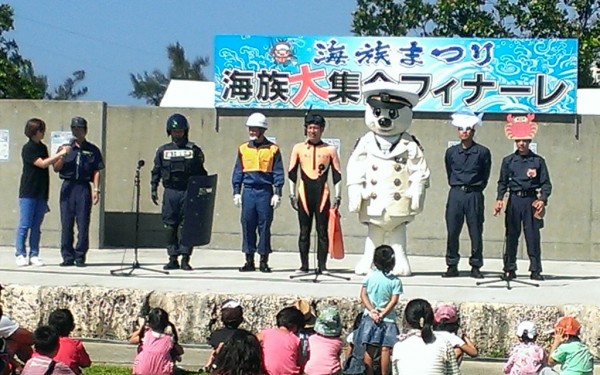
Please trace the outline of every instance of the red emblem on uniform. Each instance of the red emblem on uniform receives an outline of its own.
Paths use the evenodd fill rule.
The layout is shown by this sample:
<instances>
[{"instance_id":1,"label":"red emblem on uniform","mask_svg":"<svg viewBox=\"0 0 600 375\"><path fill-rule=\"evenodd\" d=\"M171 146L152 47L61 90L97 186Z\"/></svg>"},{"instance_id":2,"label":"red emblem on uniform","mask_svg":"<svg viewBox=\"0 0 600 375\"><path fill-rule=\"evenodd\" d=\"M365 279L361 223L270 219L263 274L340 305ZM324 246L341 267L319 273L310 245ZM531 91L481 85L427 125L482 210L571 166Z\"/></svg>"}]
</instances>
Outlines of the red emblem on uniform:
<instances>
[{"instance_id":1,"label":"red emblem on uniform","mask_svg":"<svg viewBox=\"0 0 600 375\"><path fill-rule=\"evenodd\" d=\"M538 129L538 125L534 122L535 114L528 114L524 116L514 116L510 113L506 118L507 124L505 124L505 134L508 139L515 140L530 140L534 138L536 134Z\"/></svg>"},{"instance_id":2,"label":"red emblem on uniform","mask_svg":"<svg viewBox=\"0 0 600 375\"><path fill-rule=\"evenodd\" d=\"M537 172L536 169L530 169L532 168L528 169L526 175L527 173L527 177L531 178L535 178L537 176Z\"/></svg>"}]
</instances>

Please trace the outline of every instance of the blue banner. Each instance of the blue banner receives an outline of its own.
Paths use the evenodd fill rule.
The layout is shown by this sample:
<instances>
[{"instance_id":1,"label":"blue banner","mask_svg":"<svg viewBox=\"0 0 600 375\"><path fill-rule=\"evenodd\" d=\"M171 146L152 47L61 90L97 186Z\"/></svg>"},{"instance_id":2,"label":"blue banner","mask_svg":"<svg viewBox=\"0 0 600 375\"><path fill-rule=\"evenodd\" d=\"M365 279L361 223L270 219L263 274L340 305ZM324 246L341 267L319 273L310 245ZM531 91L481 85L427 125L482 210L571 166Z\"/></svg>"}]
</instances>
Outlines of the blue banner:
<instances>
[{"instance_id":1,"label":"blue banner","mask_svg":"<svg viewBox=\"0 0 600 375\"><path fill-rule=\"evenodd\" d=\"M419 94L420 101L415 110L426 112L453 112L466 106L477 112L491 112L556 113L567 114L576 113L578 43L576 39L519 39L379 37L260 36L224 35L215 37L215 104L217 108L267 108L300 109L310 108L332 110L364 110L365 105L361 96L362 84L380 80L395 82Z\"/></svg>"}]
</instances>

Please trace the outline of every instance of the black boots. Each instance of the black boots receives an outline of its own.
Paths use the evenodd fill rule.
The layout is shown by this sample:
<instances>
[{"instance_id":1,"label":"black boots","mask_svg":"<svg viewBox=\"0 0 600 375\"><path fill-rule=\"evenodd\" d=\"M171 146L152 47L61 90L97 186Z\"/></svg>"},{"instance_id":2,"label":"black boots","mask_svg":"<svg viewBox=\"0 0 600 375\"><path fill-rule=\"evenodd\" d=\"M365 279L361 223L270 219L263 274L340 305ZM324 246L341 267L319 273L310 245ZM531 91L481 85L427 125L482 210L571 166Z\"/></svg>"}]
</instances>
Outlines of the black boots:
<instances>
[{"instance_id":1,"label":"black boots","mask_svg":"<svg viewBox=\"0 0 600 375\"><path fill-rule=\"evenodd\" d=\"M254 261L254 254L246 254L245 257L246 257L246 261L244 265L243 266L239 268L239 272L254 272L256 269Z\"/></svg>"},{"instance_id":2,"label":"black boots","mask_svg":"<svg viewBox=\"0 0 600 375\"><path fill-rule=\"evenodd\" d=\"M479 267L472 267L471 270L470 275L472 278L479 279L483 279L484 277L482 273L481 272Z\"/></svg>"},{"instance_id":3,"label":"black boots","mask_svg":"<svg viewBox=\"0 0 600 375\"><path fill-rule=\"evenodd\" d=\"M530 277L531 280L542 281L546 280L545 279L543 275L538 271L532 271Z\"/></svg>"},{"instance_id":4,"label":"black boots","mask_svg":"<svg viewBox=\"0 0 600 375\"><path fill-rule=\"evenodd\" d=\"M270 273L271 271L270 267L268 265L268 255L261 255L260 257L259 270L264 273Z\"/></svg>"},{"instance_id":5,"label":"black boots","mask_svg":"<svg viewBox=\"0 0 600 375\"><path fill-rule=\"evenodd\" d=\"M181 265L181 269L184 270L189 271L193 270L193 269L189 262L190 260L190 255L184 255L182 256Z\"/></svg>"},{"instance_id":6,"label":"black boots","mask_svg":"<svg viewBox=\"0 0 600 375\"><path fill-rule=\"evenodd\" d=\"M243 266L239 268L239 272L252 272L256 270L254 259L254 254L246 254L246 261ZM264 273L269 273L272 271L268 265L268 255L260 255L259 270Z\"/></svg>"},{"instance_id":7,"label":"black boots","mask_svg":"<svg viewBox=\"0 0 600 375\"><path fill-rule=\"evenodd\" d=\"M163 267L164 270L173 270L181 268L177 259L177 256L169 256L169 262L164 266Z\"/></svg>"},{"instance_id":8,"label":"black boots","mask_svg":"<svg viewBox=\"0 0 600 375\"><path fill-rule=\"evenodd\" d=\"M441 275L443 278L447 278L458 277L459 275L458 267L455 265L450 265L452 266L448 266L447 271Z\"/></svg>"}]
</instances>

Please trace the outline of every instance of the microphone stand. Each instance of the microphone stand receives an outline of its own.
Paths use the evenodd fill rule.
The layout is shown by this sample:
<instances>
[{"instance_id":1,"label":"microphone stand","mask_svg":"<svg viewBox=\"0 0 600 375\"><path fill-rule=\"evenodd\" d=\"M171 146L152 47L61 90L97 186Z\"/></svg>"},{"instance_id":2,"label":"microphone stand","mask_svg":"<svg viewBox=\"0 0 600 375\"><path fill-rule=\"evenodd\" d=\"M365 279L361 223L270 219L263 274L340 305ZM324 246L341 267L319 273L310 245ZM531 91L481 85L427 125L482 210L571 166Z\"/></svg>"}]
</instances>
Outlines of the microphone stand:
<instances>
[{"instance_id":1,"label":"microphone stand","mask_svg":"<svg viewBox=\"0 0 600 375\"><path fill-rule=\"evenodd\" d=\"M140 171L144 164L144 160L139 160L137 166L134 180L134 184L136 193L135 220L135 229L134 252L134 260L131 266L113 270L110 271L110 274L114 276L130 276L137 269L165 274L170 274L166 271L153 269L141 266L138 259L138 252L139 230L139 220L140 212L139 214L140 198Z\"/></svg>"}]
</instances>

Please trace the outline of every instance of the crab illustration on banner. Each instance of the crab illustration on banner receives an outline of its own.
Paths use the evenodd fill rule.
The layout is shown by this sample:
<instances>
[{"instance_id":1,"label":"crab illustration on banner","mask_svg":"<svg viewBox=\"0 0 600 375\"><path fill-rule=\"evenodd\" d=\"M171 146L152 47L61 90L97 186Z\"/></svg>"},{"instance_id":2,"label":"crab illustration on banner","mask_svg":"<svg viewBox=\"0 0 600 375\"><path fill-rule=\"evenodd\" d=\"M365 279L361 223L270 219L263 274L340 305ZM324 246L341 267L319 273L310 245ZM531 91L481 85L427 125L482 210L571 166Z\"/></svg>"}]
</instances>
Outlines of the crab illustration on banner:
<instances>
[{"instance_id":1,"label":"crab illustration on banner","mask_svg":"<svg viewBox=\"0 0 600 375\"><path fill-rule=\"evenodd\" d=\"M538 125L533 121L535 118L535 114L529 114L521 116L513 116L512 114L508 114L506 118L507 123L505 125L505 134L508 139L513 140L532 140L535 136L538 129Z\"/></svg>"}]
</instances>

